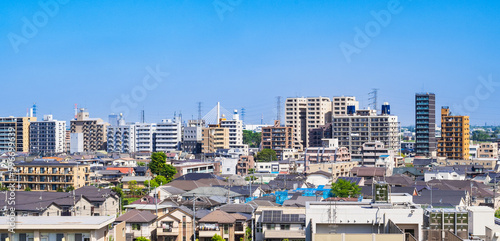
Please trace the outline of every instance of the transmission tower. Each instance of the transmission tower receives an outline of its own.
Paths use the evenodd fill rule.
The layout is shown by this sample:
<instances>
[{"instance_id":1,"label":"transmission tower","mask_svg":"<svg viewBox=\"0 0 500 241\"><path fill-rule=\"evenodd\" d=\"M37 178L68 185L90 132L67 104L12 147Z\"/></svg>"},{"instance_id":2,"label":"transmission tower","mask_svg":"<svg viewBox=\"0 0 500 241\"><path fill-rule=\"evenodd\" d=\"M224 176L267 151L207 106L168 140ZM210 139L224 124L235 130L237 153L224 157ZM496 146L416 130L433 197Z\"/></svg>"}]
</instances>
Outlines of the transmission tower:
<instances>
[{"instance_id":1,"label":"transmission tower","mask_svg":"<svg viewBox=\"0 0 500 241\"><path fill-rule=\"evenodd\" d=\"M372 109L377 110L378 105L377 102L377 95L378 89L374 88L373 88L371 92L369 92L369 99L367 100L371 101L370 104L369 104Z\"/></svg>"},{"instance_id":2,"label":"transmission tower","mask_svg":"<svg viewBox=\"0 0 500 241\"><path fill-rule=\"evenodd\" d=\"M245 116L246 110L243 106L241 109L241 119L244 124L245 121Z\"/></svg>"},{"instance_id":3,"label":"transmission tower","mask_svg":"<svg viewBox=\"0 0 500 241\"><path fill-rule=\"evenodd\" d=\"M276 120L280 121L281 123L281 98L282 98L281 96L277 96L276 98L277 100L276 105L277 103L276 109L277 107L277 116Z\"/></svg>"},{"instance_id":4,"label":"transmission tower","mask_svg":"<svg viewBox=\"0 0 500 241\"><path fill-rule=\"evenodd\" d=\"M202 113L202 102L198 102L198 125L201 125Z\"/></svg>"}]
</instances>

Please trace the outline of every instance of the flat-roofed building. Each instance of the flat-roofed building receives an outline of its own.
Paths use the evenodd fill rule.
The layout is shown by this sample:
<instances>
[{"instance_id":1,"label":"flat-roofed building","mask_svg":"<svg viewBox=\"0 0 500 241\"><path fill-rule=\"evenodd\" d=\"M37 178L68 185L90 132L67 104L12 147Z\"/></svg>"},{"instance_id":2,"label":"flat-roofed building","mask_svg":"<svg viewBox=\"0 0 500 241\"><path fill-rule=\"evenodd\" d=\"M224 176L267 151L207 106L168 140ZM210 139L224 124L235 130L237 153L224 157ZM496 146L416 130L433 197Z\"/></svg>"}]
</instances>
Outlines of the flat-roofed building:
<instances>
[{"instance_id":1,"label":"flat-roofed building","mask_svg":"<svg viewBox=\"0 0 500 241\"><path fill-rule=\"evenodd\" d=\"M100 150L106 150L107 134L107 129L108 123L103 122L103 120L99 118L90 118L89 113L86 109L82 108L77 114L77 118L71 121L71 133L83 133L83 152L94 152Z\"/></svg>"},{"instance_id":2,"label":"flat-roofed building","mask_svg":"<svg viewBox=\"0 0 500 241\"><path fill-rule=\"evenodd\" d=\"M279 120L275 120L274 126L266 127L262 127L262 131L261 142L262 149L271 149L275 151L277 156L278 160L283 160L283 150L288 149L294 148L294 141L293 128L289 127L281 126Z\"/></svg>"},{"instance_id":3,"label":"flat-roofed building","mask_svg":"<svg viewBox=\"0 0 500 241\"><path fill-rule=\"evenodd\" d=\"M444 157L455 160L469 159L470 130L469 121L469 116L458 116L452 115L449 107L445 106L441 108L441 138L438 142L438 157Z\"/></svg>"},{"instance_id":4,"label":"flat-roofed building","mask_svg":"<svg viewBox=\"0 0 500 241\"><path fill-rule=\"evenodd\" d=\"M229 128L223 128L218 125L209 125L209 127L202 129L202 149L203 153L214 153L220 149L229 149Z\"/></svg>"},{"instance_id":5,"label":"flat-roofed building","mask_svg":"<svg viewBox=\"0 0 500 241\"><path fill-rule=\"evenodd\" d=\"M41 156L57 154L65 152L66 128L66 122L62 121L54 120L51 115L45 115L42 121L35 121L31 122L30 127L30 153L37 155L43 155Z\"/></svg>"},{"instance_id":6,"label":"flat-roofed building","mask_svg":"<svg viewBox=\"0 0 500 241\"><path fill-rule=\"evenodd\" d=\"M309 135L309 129L316 128L331 122L332 112L332 103L329 97L297 97L293 98L287 98L285 106L285 126L293 128L293 136L294 134L295 145L300 147L299 149L307 148Z\"/></svg>"},{"instance_id":7,"label":"flat-roofed building","mask_svg":"<svg viewBox=\"0 0 500 241\"><path fill-rule=\"evenodd\" d=\"M489 158L498 159L498 143L482 143L480 144L476 154L477 158Z\"/></svg>"},{"instance_id":8,"label":"flat-roofed building","mask_svg":"<svg viewBox=\"0 0 500 241\"><path fill-rule=\"evenodd\" d=\"M37 121L37 117L0 117L0 136L3 138L0 138L0 152L5 152L10 151L9 148L11 146L10 142L14 144L14 150L17 152L29 152L30 142L29 130L31 122Z\"/></svg>"},{"instance_id":9,"label":"flat-roofed building","mask_svg":"<svg viewBox=\"0 0 500 241\"><path fill-rule=\"evenodd\" d=\"M16 217L14 225L14 232L8 232L11 228L9 218L9 216L0 217L0 236L2 240L30 241L59 240L82 241L109 241L113 235L109 228L115 219L114 216L64 216L55 217L51 216L39 217ZM119 231L113 236L122 235Z\"/></svg>"},{"instance_id":10,"label":"flat-roofed building","mask_svg":"<svg viewBox=\"0 0 500 241\"><path fill-rule=\"evenodd\" d=\"M368 109L364 110L357 110L346 115L333 117L333 138L337 138L339 141L339 146L344 146L348 148L351 153L351 159L359 159L361 154L363 143L377 141L383 142L386 148L394 150L398 150L400 148L399 127L398 117L390 114L390 107L388 103L384 103L382 113L378 114L376 110L372 110Z\"/></svg>"},{"instance_id":11,"label":"flat-roofed building","mask_svg":"<svg viewBox=\"0 0 500 241\"><path fill-rule=\"evenodd\" d=\"M74 187L76 189L90 184L90 166L87 164L80 164L76 162L64 162L35 160L31 162L15 162L14 175L10 175L10 172L3 173L3 185L7 186L13 184L17 186L19 190L24 190L29 187L33 191L56 191L60 188L65 189L70 186Z\"/></svg>"}]
</instances>

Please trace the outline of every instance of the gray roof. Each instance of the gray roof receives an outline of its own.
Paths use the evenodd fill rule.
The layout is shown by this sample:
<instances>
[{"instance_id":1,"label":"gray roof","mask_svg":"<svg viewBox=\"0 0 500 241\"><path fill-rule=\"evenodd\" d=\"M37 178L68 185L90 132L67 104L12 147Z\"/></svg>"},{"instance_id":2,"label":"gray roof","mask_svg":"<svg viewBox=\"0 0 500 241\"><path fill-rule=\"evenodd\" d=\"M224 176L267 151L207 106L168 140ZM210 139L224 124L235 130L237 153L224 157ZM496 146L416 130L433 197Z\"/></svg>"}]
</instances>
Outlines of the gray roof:
<instances>
[{"instance_id":1,"label":"gray roof","mask_svg":"<svg viewBox=\"0 0 500 241\"><path fill-rule=\"evenodd\" d=\"M54 229L55 226L58 229L72 229L76 230L83 229L91 229L101 227L110 223L114 220L114 216L47 216L17 216L16 219L16 228L27 229L35 229L39 230L48 229ZM8 229L4 228L10 223L8 221L9 217L5 216L0 218L0 229Z\"/></svg>"},{"instance_id":2,"label":"gray roof","mask_svg":"<svg viewBox=\"0 0 500 241\"><path fill-rule=\"evenodd\" d=\"M147 176L124 176L123 178L122 176L121 182L128 182L134 180L138 182L143 182L147 180L148 180L148 181L152 179L151 177Z\"/></svg>"},{"instance_id":3,"label":"gray roof","mask_svg":"<svg viewBox=\"0 0 500 241\"><path fill-rule=\"evenodd\" d=\"M242 196L241 194L231 191L228 189L223 188L219 187L199 187L183 194L181 195L185 197L199 196L203 196L208 197L212 196L233 197Z\"/></svg>"},{"instance_id":4,"label":"gray roof","mask_svg":"<svg viewBox=\"0 0 500 241\"><path fill-rule=\"evenodd\" d=\"M158 188L162 189L164 191L169 193L173 195L180 195L186 192L186 191L183 190L179 188L171 186L163 186Z\"/></svg>"},{"instance_id":5,"label":"gray roof","mask_svg":"<svg viewBox=\"0 0 500 241\"><path fill-rule=\"evenodd\" d=\"M254 206L256 207L252 208L252 205L248 203L244 203L246 204L227 204L220 207L221 210L226 212L229 213L252 213L253 210L256 209L257 205L254 204Z\"/></svg>"},{"instance_id":6,"label":"gray roof","mask_svg":"<svg viewBox=\"0 0 500 241\"><path fill-rule=\"evenodd\" d=\"M124 221L130 223L149 223L155 220L157 216L153 214L149 211L141 211L137 210L133 209L135 210L131 210L115 219L115 222L122 222Z\"/></svg>"}]
</instances>

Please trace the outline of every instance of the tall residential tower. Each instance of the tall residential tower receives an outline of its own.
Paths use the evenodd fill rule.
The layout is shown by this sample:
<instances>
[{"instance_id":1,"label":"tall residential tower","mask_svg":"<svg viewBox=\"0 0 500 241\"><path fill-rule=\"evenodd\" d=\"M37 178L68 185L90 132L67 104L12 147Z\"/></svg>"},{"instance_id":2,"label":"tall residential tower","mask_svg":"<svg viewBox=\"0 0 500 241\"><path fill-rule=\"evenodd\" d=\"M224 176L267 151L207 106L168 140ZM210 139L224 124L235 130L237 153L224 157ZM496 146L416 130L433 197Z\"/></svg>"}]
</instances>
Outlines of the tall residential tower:
<instances>
[{"instance_id":1,"label":"tall residential tower","mask_svg":"<svg viewBox=\"0 0 500 241\"><path fill-rule=\"evenodd\" d=\"M415 96L415 122L416 140L415 151L417 156L431 156L432 152L436 151L436 140L435 131L436 127L435 122L435 94L431 93L417 93Z\"/></svg>"}]
</instances>

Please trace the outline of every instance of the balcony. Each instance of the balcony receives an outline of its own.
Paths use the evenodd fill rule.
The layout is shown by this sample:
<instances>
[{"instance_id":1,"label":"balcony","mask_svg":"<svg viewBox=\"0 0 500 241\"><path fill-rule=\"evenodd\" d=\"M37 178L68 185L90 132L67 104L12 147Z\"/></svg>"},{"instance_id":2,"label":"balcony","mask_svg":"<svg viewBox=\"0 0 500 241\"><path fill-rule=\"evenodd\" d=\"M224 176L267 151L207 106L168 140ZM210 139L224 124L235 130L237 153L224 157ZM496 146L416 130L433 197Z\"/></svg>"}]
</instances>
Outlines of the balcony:
<instances>
[{"instance_id":1,"label":"balcony","mask_svg":"<svg viewBox=\"0 0 500 241\"><path fill-rule=\"evenodd\" d=\"M168 226L165 228L157 228L157 235L160 236L178 236L179 234L179 228L177 227Z\"/></svg>"}]
</instances>

